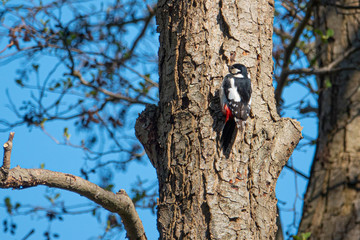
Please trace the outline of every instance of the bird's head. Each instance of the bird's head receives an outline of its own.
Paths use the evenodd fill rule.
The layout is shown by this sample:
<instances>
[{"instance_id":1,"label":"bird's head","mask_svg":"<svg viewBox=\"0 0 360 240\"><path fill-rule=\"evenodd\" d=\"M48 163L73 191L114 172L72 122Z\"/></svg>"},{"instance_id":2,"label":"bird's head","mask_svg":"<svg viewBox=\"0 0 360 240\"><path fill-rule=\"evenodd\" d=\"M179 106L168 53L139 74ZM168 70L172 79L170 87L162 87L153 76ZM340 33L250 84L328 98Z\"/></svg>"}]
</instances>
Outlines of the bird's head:
<instances>
[{"instance_id":1,"label":"bird's head","mask_svg":"<svg viewBox=\"0 0 360 240\"><path fill-rule=\"evenodd\" d=\"M238 64L235 64L231 66L229 66L229 71L234 77L241 78L250 78L250 76L248 72L247 73L247 69L244 65L240 64L236 63Z\"/></svg>"}]
</instances>

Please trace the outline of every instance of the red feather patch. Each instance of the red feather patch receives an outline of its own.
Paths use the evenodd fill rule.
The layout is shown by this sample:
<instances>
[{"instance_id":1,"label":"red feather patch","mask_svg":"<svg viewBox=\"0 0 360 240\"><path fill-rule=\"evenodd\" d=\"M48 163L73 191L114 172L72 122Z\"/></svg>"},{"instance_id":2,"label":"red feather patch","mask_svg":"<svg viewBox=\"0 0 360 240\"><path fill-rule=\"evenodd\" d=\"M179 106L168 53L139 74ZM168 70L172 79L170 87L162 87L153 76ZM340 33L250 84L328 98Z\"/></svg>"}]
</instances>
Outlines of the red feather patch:
<instances>
[{"instance_id":1,"label":"red feather patch","mask_svg":"<svg viewBox=\"0 0 360 240\"><path fill-rule=\"evenodd\" d=\"M230 109L228 107L226 103L224 106L224 107L226 118L225 122L227 122L229 119L230 118L234 117L233 116Z\"/></svg>"}]
</instances>

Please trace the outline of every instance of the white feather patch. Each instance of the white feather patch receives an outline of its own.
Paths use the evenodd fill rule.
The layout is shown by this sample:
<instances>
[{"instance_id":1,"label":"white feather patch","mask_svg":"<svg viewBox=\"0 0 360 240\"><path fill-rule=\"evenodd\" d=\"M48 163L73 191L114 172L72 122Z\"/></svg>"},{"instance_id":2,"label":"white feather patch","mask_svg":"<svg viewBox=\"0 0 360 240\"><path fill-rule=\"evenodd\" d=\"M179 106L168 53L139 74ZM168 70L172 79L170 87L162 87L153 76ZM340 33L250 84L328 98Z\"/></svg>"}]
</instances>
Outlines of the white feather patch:
<instances>
[{"instance_id":1,"label":"white feather patch","mask_svg":"<svg viewBox=\"0 0 360 240\"><path fill-rule=\"evenodd\" d=\"M231 87L229 88L228 99L230 100L234 100L236 102L240 102L241 100L241 98L238 92L237 93L237 88L234 83L234 79L232 78L231 77L230 82Z\"/></svg>"},{"instance_id":2,"label":"white feather patch","mask_svg":"<svg viewBox=\"0 0 360 240\"><path fill-rule=\"evenodd\" d=\"M244 75L240 73L238 73L234 75L234 77L239 78L244 78Z\"/></svg>"}]
</instances>

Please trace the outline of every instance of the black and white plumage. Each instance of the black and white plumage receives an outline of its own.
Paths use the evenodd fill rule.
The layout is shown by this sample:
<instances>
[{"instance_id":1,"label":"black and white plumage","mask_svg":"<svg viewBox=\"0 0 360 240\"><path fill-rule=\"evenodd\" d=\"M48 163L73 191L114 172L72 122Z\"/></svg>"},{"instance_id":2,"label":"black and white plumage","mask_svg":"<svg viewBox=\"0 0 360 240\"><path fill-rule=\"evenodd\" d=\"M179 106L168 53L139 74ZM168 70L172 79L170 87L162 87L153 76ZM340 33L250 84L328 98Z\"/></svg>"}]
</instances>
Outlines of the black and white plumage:
<instances>
[{"instance_id":1,"label":"black and white plumage","mask_svg":"<svg viewBox=\"0 0 360 240\"><path fill-rule=\"evenodd\" d=\"M221 86L220 93L221 110L226 117L225 124L222 133L221 140L221 144L224 150L226 150L232 139L233 134L236 126L242 132L245 126L245 122L249 116L251 101L251 94L252 92L250 76L245 66L241 64L235 64L229 67L229 71L230 73L225 76Z\"/></svg>"}]
</instances>

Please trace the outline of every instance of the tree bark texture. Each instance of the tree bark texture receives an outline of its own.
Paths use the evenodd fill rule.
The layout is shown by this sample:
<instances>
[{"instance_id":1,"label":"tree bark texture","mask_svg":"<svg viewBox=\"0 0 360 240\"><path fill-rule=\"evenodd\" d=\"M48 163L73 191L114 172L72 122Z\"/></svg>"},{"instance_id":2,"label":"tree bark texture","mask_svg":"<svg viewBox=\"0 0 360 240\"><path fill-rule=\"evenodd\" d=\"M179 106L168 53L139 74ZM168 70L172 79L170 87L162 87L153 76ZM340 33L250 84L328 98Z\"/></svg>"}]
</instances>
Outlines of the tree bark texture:
<instances>
[{"instance_id":1,"label":"tree bark texture","mask_svg":"<svg viewBox=\"0 0 360 240\"><path fill-rule=\"evenodd\" d=\"M160 100L158 106L151 105L139 116L136 126L136 132L157 172L159 182L158 227L161 239L274 239L276 231L276 209L275 184L281 170L301 137L301 128L298 122L290 119L280 119L276 111L272 81L272 30L274 7L273 1L257 0L239 0L235 1L223 0L160 0L158 4L157 21L160 38L159 63L159 80ZM219 145L220 134L225 120L220 109L218 91L223 78L227 73L227 66L232 52L236 52L235 61L247 66L251 74L253 92L251 116L243 135L239 133L229 154L224 154Z\"/></svg>"},{"instance_id":2,"label":"tree bark texture","mask_svg":"<svg viewBox=\"0 0 360 240\"><path fill-rule=\"evenodd\" d=\"M346 70L323 76L318 78L320 92L319 99L319 134L316 152L304 204L303 215L299 232L312 232L312 239L352 240L360 238L360 132L360 70ZM319 67L327 66L350 48L360 45L360 10L353 9L337 8L330 6L334 1L322 1L322 5L316 6L315 19L316 28L325 32L329 29L334 29L334 36L326 45L318 38ZM360 52L357 51L336 66L340 68L358 67L360 63ZM338 5L350 6L355 3L350 0L344 0Z\"/></svg>"}]
</instances>

